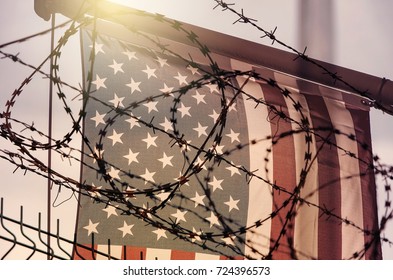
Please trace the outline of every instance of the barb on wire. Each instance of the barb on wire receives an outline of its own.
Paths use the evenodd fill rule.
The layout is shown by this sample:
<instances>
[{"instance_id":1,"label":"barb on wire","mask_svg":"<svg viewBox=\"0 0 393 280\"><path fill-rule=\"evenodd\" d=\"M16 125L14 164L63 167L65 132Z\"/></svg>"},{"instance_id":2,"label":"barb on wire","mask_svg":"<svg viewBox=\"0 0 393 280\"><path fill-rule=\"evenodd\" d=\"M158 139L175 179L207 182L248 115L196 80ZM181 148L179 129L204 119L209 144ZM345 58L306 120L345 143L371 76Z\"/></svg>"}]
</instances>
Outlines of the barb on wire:
<instances>
[{"instance_id":1,"label":"barb on wire","mask_svg":"<svg viewBox=\"0 0 393 280\"><path fill-rule=\"evenodd\" d=\"M48 34L54 29L51 28L46 30L18 39L10 42L5 43L0 45L0 49L1 49L14 44L17 44L28 41L29 40L36 37ZM70 23L72 22L72 20L68 20L54 27L55 30L58 29L62 28L66 26ZM16 62L15 59L14 62Z\"/></svg>"},{"instance_id":2,"label":"barb on wire","mask_svg":"<svg viewBox=\"0 0 393 280\"><path fill-rule=\"evenodd\" d=\"M347 82L336 72L331 71L321 64L316 61L305 54L307 47L302 52L298 50L286 43L280 40L274 35L274 31L268 31L262 27L260 25L256 24L257 20L247 17L244 13L242 8L240 12L233 8L228 6L225 1L219 0L213 0L218 6L225 7L225 11L229 11L238 16L238 20L233 23L241 22L248 24L260 31L263 34L261 38L267 37L271 39L273 45L276 41L280 45L284 47L297 55L296 59L300 58L305 61L312 64L321 70L321 74L322 72L331 76L334 82L334 83L339 82L343 84L349 88L355 93L370 100L372 100L375 108L381 110L386 113L393 115L393 110L390 104L382 104L380 100L376 100L369 95L367 91L360 90Z\"/></svg>"}]
</instances>

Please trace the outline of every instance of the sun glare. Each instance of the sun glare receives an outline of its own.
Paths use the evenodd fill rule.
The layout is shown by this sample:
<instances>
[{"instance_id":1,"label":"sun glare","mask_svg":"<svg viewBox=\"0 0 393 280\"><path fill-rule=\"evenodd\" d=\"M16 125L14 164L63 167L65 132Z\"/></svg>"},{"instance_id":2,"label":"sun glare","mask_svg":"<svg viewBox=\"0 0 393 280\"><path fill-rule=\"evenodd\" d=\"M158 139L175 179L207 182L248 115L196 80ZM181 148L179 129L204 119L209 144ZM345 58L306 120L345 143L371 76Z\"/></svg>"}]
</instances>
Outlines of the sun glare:
<instances>
[{"instance_id":1,"label":"sun glare","mask_svg":"<svg viewBox=\"0 0 393 280\"><path fill-rule=\"evenodd\" d=\"M150 1L130 0L107 0L110 2L121 5L141 10L148 12L154 13L163 8L165 4L169 3L166 1Z\"/></svg>"}]
</instances>

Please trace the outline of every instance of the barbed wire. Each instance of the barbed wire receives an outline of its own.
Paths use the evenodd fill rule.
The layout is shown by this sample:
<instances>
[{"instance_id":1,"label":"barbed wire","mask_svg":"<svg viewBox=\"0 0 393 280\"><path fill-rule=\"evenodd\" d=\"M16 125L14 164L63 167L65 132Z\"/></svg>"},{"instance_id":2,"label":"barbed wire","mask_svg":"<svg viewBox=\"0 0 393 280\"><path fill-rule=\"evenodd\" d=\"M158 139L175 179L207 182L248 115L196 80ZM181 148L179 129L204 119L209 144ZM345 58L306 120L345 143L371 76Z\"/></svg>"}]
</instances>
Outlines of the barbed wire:
<instances>
[{"instance_id":1,"label":"barbed wire","mask_svg":"<svg viewBox=\"0 0 393 280\"><path fill-rule=\"evenodd\" d=\"M128 30L151 42L160 54L176 58L186 65L190 65L202 73L200 78L194 80L187 85L159 94L144 97L123 107L110 103L95 95L96 91L92 90L94 69L96 64L96 43L98 39L106 41L96 30L97 17L93 17L78 16L71 22L55 48L38 67L28 64L16 55L0 51L3 57L30 68L32 72L11 95L0 118L4 121L1 126L1 136L16 147L17 151L0 150L0 158L15 166L14 172L32 173L52 181L53 185L70 190L73 195L88 197L96 203L113 207L124 215L136 217L145 224L171 233L172 237L212 253L232 258L236 257L270 259L278 252L290 252L290 258L316 258L296 248L291 233L294 219L303 205L317 209L321 216L357 230L369 238L364 247L354 252L350 258L363 258L372 245L381 242L392 243L389 237L382 237L387 222L392 219L390 196L393 167L382 164L376 156L370 161L339 145L333 139L338 136L347 138L364 151L371 154L371 147L351 134L331 126L313 127L306 108L297 100L296 93L273 79L253 71L223 70L215 60L207 45L199 40L198 35L187 29L180 23L161 16L138 12L129 12L138 16L149 17L159 24L165 24L183 35L206 59L206 65L197 64L192 57L183 57L155 37L127 25ZM345 180L367 176L373 171L384 179L386 196L385 211L377 230L364 227L324 205L317 204L310 198L327 186L322 185L306 196L301 194L310 173L317 163L319 153L327 147L335 149L367 166L367 170L358 174L351 174L334 180ZM131 118L148 131L166 138L171 148L180 150L184 159L183 166L178 166L180 175L176 180L156 183L121 167L118 163L107 160L104 155L110 148L105 142L108 132L125 116ZM271 189L272 197L275 192L285 194L287 198L274 206L274 210L265 217L261 217L247 225L235 221L220 210L208 184L218 168L223 164L237 170L247 184L256 179ZM36 128L34 123L28 124L13 116L13 109L23 96L24 89L38 73L52 80L55 86L59 100L69 121L69 130L62 138L54 139ZM268 111L268 122L273 123L285 122L291 124L292 130L280 131L278 126L275 134L241 143L230 149L220 152L218 148L224 135L224 129L230 125L228 121L230 109L240 98L253 102L255 108L262 107ZM221 105L218 116L201 145L191 144L178 124L178 110L182 101L191 91L207 85L217 85ZM92 25L91 37L92 45L85 87L80 89L60 79L61 67L60 56L69 39L82 29ZM269 179L271 159L274 147L294 135L304 135L304 159L296 186L281 185ZM195 184L203 190L208 202L202 207L216 216L221 226L218 230L197 233L173 219L162 209L169 208L187 211L201 221L206 223L206 218L190 207L186 207L186 202L194 201L181 190L191 180L195 180ZM51 169L36 155L38 151L52 150L71 164L80 164L84 169L96 173L106 184L106 188L99 188L86 181L79 182L57 170ZM331 72L306 55L306 48L302 53L279 40L275 34L277 27L272 31L267 31L256 24L256 20L246 17L242 9L240 13L231 7L235 4L214 1L225 11L230 11L240 17L234 23L250 24L262 32L262 37L266 37L296 53L299 58L316 65L334 80L344 83L356 93L371 100L370 96L348 84L336 73ZM174 100L169 107L171 123L173 133L162 128L152 119L142 119L133 115L135 110L145 104L170 98ZM267 145L265 161L265 176L256 170L235 164L230 158L238 152L263 143ZM110 117L105 120L104 128L97 132L98 139L96 143L87 137L83 130L89 102L94 102L103 106ZM250 83L259 83L277 91L289 105L287 109L257 98L244 88ZM279 216L282 225L277 236L259 236L257 229ZM75 92L82 100L69 100L63 90L63 85ZM131 199L142 199L147 196L154 206L140 206ZM81 137L84 145L82 150L70 146L77 135ZM44 73L41 69L52 58L53 75ZM247 232L258 235L260 241L251 241L244 237ZM389 109L373 100L375 107L389 113ZM123 174L121 179L110 174L113 168ZM79 113L72 110L75 101L80 105ZM222 242L223 237L232 240L230 246ZM270 244L268 248L262 248L260 243L266 241ZM2 46L25 42L24 38ZM48 32L44 31L28 37L30 39ZM289 113L288 108L297 113L296 119ZM166 193L166 198L160 200L157 195ZM244 248L248 248L253 256L246 254ZM319 147L313 152L313 145L317 142ZM244 80L241 85L236 82L240 77ZM228 91L233 93L228 100ZM130 179L138 181L130 184ZM14 126L22 129L18 132Z\"/></svg>"},{"instance_id":2,"label":"barbed wire","mask_svg":"<svg viewBox=\"0 0 393 280\"><path fill-rule=\"evenodd\" d=\"M240 12L233 8L234 3L228 3L222 0L213 0L217 5L212 9L216 9L218 7L222 7L222 11L229 11L239 18L232 24L243 23L251 26L261 32L262 35L261 38L266 38L270 39L272 45L276 43L281 46L285 48L298 56L294 60L301 59L315 66L321 70L321 73L325 74L331 77L335 84L339 82L347 86L353 92L372 101L369 105L373 107L391 115L393 112L390 104L385 104L380 101L374 98L369 94L368 90L361 90L357 88L343 79L337 72L333 72L314 59L310 57L306 54L307 50L307 46L305 46L304 50L300 51L286 43L280 40L275 33L278 27L276 26L273 31L269 31L257 24L258 21L245 15L243 8ZM385 83L386 79L384 77L382 80L382 85Z\"/></svg>"}]
</instances>

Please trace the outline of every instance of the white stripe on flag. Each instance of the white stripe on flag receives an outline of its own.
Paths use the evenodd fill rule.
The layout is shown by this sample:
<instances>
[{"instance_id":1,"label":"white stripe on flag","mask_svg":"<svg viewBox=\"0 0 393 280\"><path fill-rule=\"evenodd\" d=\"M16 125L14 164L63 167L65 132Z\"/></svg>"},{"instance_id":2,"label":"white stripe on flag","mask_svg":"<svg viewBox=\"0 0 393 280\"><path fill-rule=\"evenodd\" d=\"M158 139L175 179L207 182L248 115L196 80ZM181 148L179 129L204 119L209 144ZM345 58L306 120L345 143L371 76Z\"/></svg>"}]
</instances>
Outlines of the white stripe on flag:
<instances>
[{"instance_id":1,"label":"white stripe on flag","mask_svg":"<svg viewBox=\"0 0 393 280\"><path fill-rule=\"evenodd\" d=\"M338 155L340 167L341 189L341 216L344 220L346 218L361 228L363 228L363 212L362 197L361 178L357 175L360 174L358 158L358 146L356 142L348 138L345 134L350 135L356 135L352 118L351 113L347 110L344 102L337 101L337 99L342 99L341 93L327 88L320 87L320 91L325 101L334 128L339 129L343 134L336 135L337 145L345 150L338 150ZM363 238L358 238L358 236L364 234L352 226L343 223L342 228L342 258L344 259L352 257L353 253L358 251L364 248ZM339 97L335 100L327 97L335 94ZM346 150L356 156L352 157L345 153Z\"/></svg>"},{"instance_id":2,"label":"white stripe on flag","mask_svg":"<svg viewBox=\"0 0 393 280\"><path fill-rule=\"evenodd\" d=\"M110 245L110 251L109 253L108 246L109 245L104 245L100 244L98 245L97 246L97 251L102 253L107 254L116 259L121 259L122 257L122 250L123 246L119 245ZM100 254L97 254L96 257L97 260L108 260L108 257L104 256Z\"/></svg>"},{"instance_id":3,"label":"white stripe on flag","mask_svg":"<svg viewBox=\"0 0 393 280\"><path fill-rule=\"evenodd\" d=\"M257 179L252 179L249 184L249 202L247 220L247 226L251 226L257 221L269 217L272 211L272 203L271 186ZM268 112L265 106L259 106L255 108L255 102L244 97L244 102L247 120L249 137L250 141L264 139L267 135L271 135L271 130L269 122L265 122L268 118ZM268 254L270 245L271 219L269 219L263 223L263 225L246 232L246 241L249 246L246 245L245 251L245 255L254 258L259 259L264 255ZM250 170L254 172L257 176L266 177L264 173L266 152L271 146L271 141L264 141L250 146ZM257 99L263 99L263 93L260 85L250 80L245 86L243 90ZM252 69L251 65L241 62L235 60L231 60L232 68L239 70L247 71ZM273 176L273 160L270 158L267 166L270 176ZM245 77L236 77L240 87L245 82Z\"/></svg>"},{"instance_id":4,"label":"white stripe on flag","mask_svg":"<svg viewBox=\"0 0 393 280\"><path fill-rule=\"evenodd\" d=\"M146 251L146 260L170 260L171 258L171 250L169 249L161 249L151 248L147 248Z\"/></svg>"},{"instance_id":5,"label":"white stripe on flag","mask_svg":"<svg viewBox=\"0 0 393 280\"><path fill-rule=\"evenodd\" d=\"M296 209L295 225L294 230L294 245L296 252L300 252L296 256L300 259L318 258L318 222L319 212L318 208L304 204ZM300 196L309 202L318 205L318 164L316 159L307 175L306 181L300 192ZM305 133L297 133L293 135L295 151L296 173L296 182L299 183L301 171L305 166L305 153L308 152L307 144L305 140ZM298 89L288 88L292 94L291 95L295 102L299 102L303 108L302 113L310 120L309 110L308 105L303 94L299 93ZM285 99L290 117L301 124L301 115L294 108L292 101ZM309 152L311 152L314 158L316 155L315 136L311 134L312 142ZM299 130L299 125L292 123L292 130Z\"/></svg>"},{"instance_id":6,"label":"white stripe on flag","mask_svg":"<svg viewBox=\"0 0 393 280\"><path fill-rule=\"evenodd\" d=\"M195 256L195 260L219 260L220 258L220 256L218 255L209 254L201 253L196 253Z\"/></svg>"}]
</instances>

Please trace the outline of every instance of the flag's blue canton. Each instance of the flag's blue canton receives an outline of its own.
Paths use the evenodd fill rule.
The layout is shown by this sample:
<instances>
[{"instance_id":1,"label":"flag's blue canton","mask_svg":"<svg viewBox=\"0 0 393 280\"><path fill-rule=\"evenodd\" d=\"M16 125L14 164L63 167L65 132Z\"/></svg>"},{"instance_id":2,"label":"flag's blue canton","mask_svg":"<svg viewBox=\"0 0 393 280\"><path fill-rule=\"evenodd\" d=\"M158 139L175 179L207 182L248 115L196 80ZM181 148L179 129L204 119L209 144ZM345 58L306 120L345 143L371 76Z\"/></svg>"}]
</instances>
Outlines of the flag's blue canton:
<instances>
[{"instance_id":1,"label":"flag's blue canton","mask_svg":"<svg viewBox=\"0 0 393 280\"><path fill-rule=\"evenodd\" d=\"M95 45L94 70L92 74L92 99L88 102L85 124L85 133L91 145L97 146L106 162L111 164L106 166L108 173L116 182L116 186L123 191L128 190L142 190L174 182L188 169L192 162L196 165L204 160L206 153L203 152L196 158L198 150L193 147L200 147L209 138L203 151L208 151L212 147L216 134L221 135L222 138L215 151L220 154L235 149L219 164L213 160L206 162L201 171L180 188L164 208L157 211L158 221L165 224L165 221L176 223L181 227L197 233L188 242L177 239L168 231L149 225L145 222L131 215L122 215L119 210L103 203L93 203L92 198L82 198L79 220L79 242L89 243L93 232L97 243L106 244L108 239L114 244L173 249L186 251L207 252L201 247L203 243L217 251L227 255L237 255L231 248L234 246L244 250L244 246L238 237L246 238L244 234L236 236L216 237L219 246L201 240L198 235L204 233L219 234L239 229L246 224L248 208L248 188L246 175L236 167L249 168L248 146L236 151L236 145L248 143L248 134L242 97L237 98L235 103L229 109L222 132L219 124L212 137L208 137L215 124L221 111L221 101L222 95L216 85L209 84L182 94L175 91L201 78L203 73L179 58L164 55L106 38L98 37ZM170 193L157 193L152 197L137 195L128 199L134 205L149 208L160 204ZM112 189L96 170L86 167L83 171L84 181L101 189ZM92 50L91 40L86 31L84 35L85 51L85 69L89 69L90 63L88 59ZM174 134L174 130L178 130L178 136L182 138L186 144L181 147L167 133ZM123 109L128 108L128 115L114 117L116 107ZM227 87L225 94L226 103L235 95L234 91ZM84 161L98 169L97 161L85 156ZM217 212L227 222L225 227L217 216ZM96 193L90 193L98 198L106 199ZM176 92L168 96L163 93ZM150 97L150 101L142 102ZM133 179L130 174L136 175Z\"/></svg>"}]
</instances>

